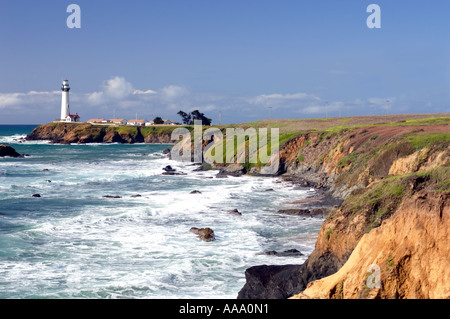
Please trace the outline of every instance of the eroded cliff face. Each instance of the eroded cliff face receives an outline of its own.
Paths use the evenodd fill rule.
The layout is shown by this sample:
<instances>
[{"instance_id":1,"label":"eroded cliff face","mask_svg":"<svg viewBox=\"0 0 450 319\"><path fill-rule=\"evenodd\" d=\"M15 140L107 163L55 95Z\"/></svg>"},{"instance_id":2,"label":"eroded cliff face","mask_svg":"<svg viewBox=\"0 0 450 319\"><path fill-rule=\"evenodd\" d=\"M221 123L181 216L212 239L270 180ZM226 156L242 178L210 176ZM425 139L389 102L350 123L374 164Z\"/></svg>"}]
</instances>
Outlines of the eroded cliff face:
<instances>
[{"instance_id":1,"label":"eroded cliff face","mask_svg":"<svg viewBox=\"0 0 450 319\"><path fill-rule=\"evenodd\" d=\"M409 228L419 229L435 217L443 214L442 206L448 211L450 168L450 150L448 141L449 125L437 125L426 127L417 126L399 127L368 127L334 132L308 133L288 141L280 153L283 174L291 176L292 180L305 180L308 185L326 190L329 195L344 199L342 205L333 211L324 222L319 233L315 249L304 264L294 269L295 275L283 273L282 278L291 277L290 293L298 294L310 284L312 288L297 297L306 298L364 298L371 297L394 298L424 298L445 297L445 293L431 292L437 284L424 285L422 290L417 292L423 281L435 279L425 279L429 268L408 261L428 259L430 263L440 263L432 267L439 269L450 263L445 257L447 248L447 239L438 244L433 236L428 237L433 227L440 227L441 234L448 232L448 217L443 218L442 222L419 232L406 244ZM383 273L385 291L378 292L360 288L362 277L367 278L367 266L378 261L382 267L381 258L394 257L389 263L391 272ZM244 286L239 297L257 298L258 294L270 296L270 291L288 284L276 281L278 277L275 272L267 282L253 277L247 279L253 287L257 287L257 292L252 294L249 286ZM432 243L428 250L410 245L418 238ZM411 198L415 198L414 204L427 199L415 209L417 219L405 214L412 206ZM412 280L410 285L404 282L405 273L422 274L422 279ZM388 232L383 231L387 222L395 224L396 230ZM362 238L366 238L369 233L373 241L361 246ZM367 260L363 258L368 252L380 258ZM404 237L395 237L400 228ZM385 251L398 245L399 250ZM443 251L442 255L427 250ZM445 290L450 287L448 279ZM344 293L345 281L347 289ZM445 286L442 280L440 286ZM439 291L445 288L435 288Z\"/></svg>"},{"instance_id":2,"label":"eroded cliff face","mask_svg":"<svg viewBox=\"0 0 450 319\"><path fill-rule=\"evenodd\" d=\"M316 184L316 186L329 189L331 195L344 199L355 189L365 187L388 176L424 171L445 165L450 161L448 140L439 141L439 136L450 133L449 125L435 125L433 126L408 126L382 127L376 126L337 130L333 132L305 133L287 142L280 151L280 171L285 174L301 177Z\"/></svg>"},{"instance_id":3,"label":"eroded cliff face","mask_svg":"<svg viewBox=\"0 0 450 319\"><path fill-rule=\"evenodd\" d=\"M379 227L362 236L349 258L339 271L332 275L316 281L311 282L305 290L293 298L390 298L450 298L450 244L450 194L442 192L429 192L424 190L410 198L405 198L396 212Z\"/></svg>"}]
</instances>

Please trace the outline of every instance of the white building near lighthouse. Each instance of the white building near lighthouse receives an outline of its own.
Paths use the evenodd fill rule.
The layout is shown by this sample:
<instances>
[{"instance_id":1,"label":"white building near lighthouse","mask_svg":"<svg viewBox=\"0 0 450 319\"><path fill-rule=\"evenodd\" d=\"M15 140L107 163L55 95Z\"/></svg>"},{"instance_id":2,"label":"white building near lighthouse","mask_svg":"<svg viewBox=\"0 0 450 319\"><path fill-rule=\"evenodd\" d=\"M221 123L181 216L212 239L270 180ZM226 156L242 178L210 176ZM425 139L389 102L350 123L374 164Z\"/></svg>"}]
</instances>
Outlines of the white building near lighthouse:
<instances>
[{"instance_id":1,"label":"white building near lighthouse","mask_svg":"<svg viewBox=\"0 0 450 319\"><path fill-rule=\"evenodd\" d=\"M69 94L70 88L69 83L67 79L64 79L62 86L61 112L60 121L61 122L79 122L80 118L76 112L75 115L71 115L70 112Z\"/></svg>"}]
</instances>

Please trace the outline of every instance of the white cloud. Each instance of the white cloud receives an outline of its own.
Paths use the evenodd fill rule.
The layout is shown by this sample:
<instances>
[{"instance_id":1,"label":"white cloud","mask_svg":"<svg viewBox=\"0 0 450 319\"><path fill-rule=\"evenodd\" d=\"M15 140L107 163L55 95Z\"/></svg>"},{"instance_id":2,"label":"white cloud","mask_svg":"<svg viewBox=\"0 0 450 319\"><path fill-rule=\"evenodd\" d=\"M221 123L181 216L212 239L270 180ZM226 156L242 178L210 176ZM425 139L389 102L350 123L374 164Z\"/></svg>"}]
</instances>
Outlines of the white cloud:
<instances>
[{"instance_id":1,"label":"white cloud","mask_svg":"<svg viewBox=\"0 0 450 319\"><path fill-rule=\"evenodd\" d=\"M59 91L55 91L45 92L47 91L39 92L35 91L31 91L27 93L0 93L0 109L24 107L31 105L37 105L41 103L45 103L47 101L55 101L60 93Z\"/></svg>"},{"instance_id":2,"label":"white cloud","mask_svg":"<svg viewBox=\"0 0 450 319\"><path fill-rule=\"evenodd\" d=\"M279 108L287 107L291 107L298 106L300 102L304 103L311 102L317 103L317 101L320 101L320 98L316 96L311 94L301 93L296 93L292 94L265 94L254 97L248 100L250 104L267 106L274 107L281 107Z\"/></svg>"},{"instance_id":3,"label":"white cloud","mask_svg":"<svg viewBox=\"0 0 450 319\"><path fill-rule=\"evenodd\" d=\"M122 99L132 94L134 90L132 85L128 82L122 77L116 76L106 81L103 85L103 92L104 92L106 96L111 97L117 99Z\"/></svg>"},{"instance_id":4,"label":"white cloud","mask_svg":"<svg viewBox=\"0 0 450 319\"><path fill-rule=\"evenodd\" d=\"M170 85L165 87L161 89L161 95L163 99L170 101L180 98L187 95L189 92L186 88L179 86L174 85Z\"/></svg>"},{"instance_id":5,"label":"white cloud","mask_svg":"<svg viewBox=\"0 0 450 319\"><path fill-rule=\"evenodd\" d=\"M8 93L6 94L0 94L0 109L2 109L6 108L10 106L19 104L21 100L20 98L21 94L17 93Z\"/></svg>"},{"instance_id":6,"label":"white cloud","mask_svg":"<svg viewBox=\"0 0 450 319\"><path fill-rule=\"evenodd\" d=\"M90 93L86 94L87 100L90 104L97 105L102 104L104 101L104 93L102 92L92 92L94 93Z\"/></svg>"},{"instance_id":7,"label":"white cloud","mask_svg":"<svg viewBox=\"0 0 450 319\"><path fill-rule=\"evenodd\" d=\"M137 90L135 89L132 94L135 95L142 95L153 94L157 94L157 92L152 90L145 90L147 91Z\"/></svg>"},{"instance_id":8,"label":"white cloud","mask_svg":"<svg viewBox=\"0 0 450 319\"><path fill-rule=\"evenodd\" d=\"M115 76L108 80L104 81L101 87L101 91L94 92L86 94L88 102L97 105L108 102L112 100L120 101L128 97L133 94L137 90L134 90L132 84L126 81L124 77Z\"/></svg>"}]
</instances>

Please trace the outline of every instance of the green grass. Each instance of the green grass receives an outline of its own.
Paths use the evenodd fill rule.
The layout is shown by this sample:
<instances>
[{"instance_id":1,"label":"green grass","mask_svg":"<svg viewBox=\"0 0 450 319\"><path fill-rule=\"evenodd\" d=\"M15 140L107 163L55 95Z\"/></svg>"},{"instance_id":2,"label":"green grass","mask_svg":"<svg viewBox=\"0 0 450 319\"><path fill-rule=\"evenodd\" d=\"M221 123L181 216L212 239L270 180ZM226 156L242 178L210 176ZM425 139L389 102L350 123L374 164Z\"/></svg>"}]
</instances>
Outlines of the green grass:
<instances>
[{"instance_id":1,"label":"green grass","mask_svg":"<svg viewBox=\"0 0 450 319\"><path fill-rule=\"evenodd\" d=\"M141 127L141 132L144 137L145 137L151 134L171 134L175 129L180 128L187 128L191 133L193 130L193 126L147 126L145 127Z\"/></svg>"},{"instance_id":2,"label":"green grass","mask_svg":"<svg viewBox=\"0 0 450 319\"><path fill-rule=\"evenodd\" d=\"M352 216L362 213L366 214L367 222L366 232L381 225L381 222L392 214L400 203L407 186L403 178L399 176L392 176L381 181L369 188L363 189L352 194L344 201L343 208Z\"/></svg>"},{"instance_id":3,"label":"green grass","mask_svg":"<svg viewBox=\"0 0 450 319\"><path fill-rule=\"evenodd\" d=\"M329 228L331 229L328 229L326 233L326 238L328 242L330 239L331 234L333 233L333 229Z\"/></svg>"},{"instance_id":4,"label":"green grass","mask_svg":"<svg viewBox=\"0 0 450 319\"><path fill-rule=\"evenodd\" d=\"M341 168L343 168L355 162L358 157L358 153L356 152L352 152L352 153L344 157L340 160L339 159L338 166Z\"/></svg>"},{"instance_id":5,"label":"green grass","mask_svg":"<svg viewBox=\"0 0 450 319\"><path fill-rule=\"evenodd\" d=\"M430 134L420 134L408 135L405 139L410 142L411 146L416 150L419 150L431 145L434 144L441 142L449 142L450 140L450 133L434 133Z\"/></svg>"},{"instance_id":6,"label":"green grass","mask_svg":"<svg viewBox=\"0 0 450 319\"><path fill-rule=\"evenodd\" d=\"M124 134L137 135L138 131L138 129L137 127L125 126L117 126L119 127L114 127L114 129L117 133L122 134Z\"/></svg>"},{"instance_id":7,"label":"green grass","mask_svg":"<svg viewBox=\"0 0 450 319\"><path fill-rule=\"evenodd\" d=\"M370 187L355 191L347 197L342 206L343 211L347 212L348 216L353 216L350 219L359 214L365 214L367 222L366 228L366 232L381 225L382 221L391 216L405 196L409 197L416 191L412 189L413 186L431 191L450 191L450 166L445 166L424 172L407 174L396 176L390 176L375 184Z\"/></svg>"},{"instance_id":8,"label":"green grass","mask_svg":"<svg viewBox=\"0 0 450 319\"><path fill-rule=\"evenodd\" d=\"M435 189L436 191L440 191L449 192L450 190L450 161L446 166L440 167L429 171L416 173L418 174L416 175L427 178L435 182Z\"/></svg>"},{"instance_id":9,"label":"green grass","mask_svg":"<svg viewBox=\"0 0 450 319\"><path fill-rule=\"evenodd\" d=\"M398 125L437 125L450 124L450 117L442 117L438 118L434 118L420 119L415 119L402 121L397 123L393 123L393 124Z\"/></svg>"},{"instance_id":10,"label":"green grass","mask_svg":"<svg viewBox=\"0 0 450 319\"><path fill-rule=\"evenodd\" d=\"M292 139L302 134L301 132L287 132L285 133L280 135L279 140L279 144L280 148L287 142Z\"/></svg>"}]
</instances>

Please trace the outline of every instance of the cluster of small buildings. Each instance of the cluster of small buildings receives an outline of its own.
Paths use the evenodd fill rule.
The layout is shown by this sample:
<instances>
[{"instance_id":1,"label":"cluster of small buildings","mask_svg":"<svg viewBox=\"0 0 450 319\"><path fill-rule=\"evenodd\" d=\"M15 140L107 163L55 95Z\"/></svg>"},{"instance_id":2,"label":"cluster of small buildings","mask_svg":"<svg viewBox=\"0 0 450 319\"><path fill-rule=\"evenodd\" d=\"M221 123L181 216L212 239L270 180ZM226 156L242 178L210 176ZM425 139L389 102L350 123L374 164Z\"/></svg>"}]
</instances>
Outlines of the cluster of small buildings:
<instances>
[{"instance_id":1,"label":"cluster of small buildings","mask_svg":"<svg viewBox=\"0 0 450 319\"><path fill-rule=\"evenodd\" d=\"M87 121L87 123L99 125L120 125L141 126L151 126L156 125L153 120L149 121L146 121L142 119L127 120L123 119L111 119L107 120L103 119L91 119ZM176 125L176 123L170 120L163 120L164 123L160 124L161 125Z\"/></svg>"}]
</instances>

